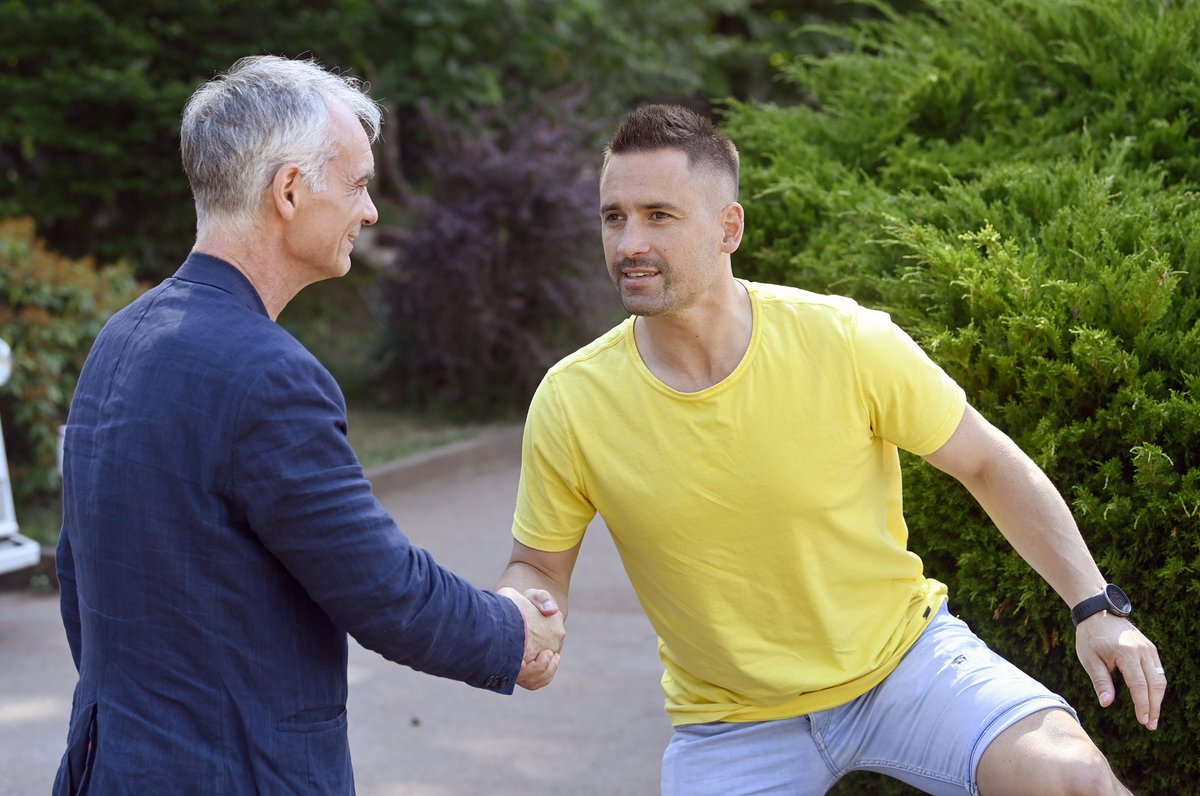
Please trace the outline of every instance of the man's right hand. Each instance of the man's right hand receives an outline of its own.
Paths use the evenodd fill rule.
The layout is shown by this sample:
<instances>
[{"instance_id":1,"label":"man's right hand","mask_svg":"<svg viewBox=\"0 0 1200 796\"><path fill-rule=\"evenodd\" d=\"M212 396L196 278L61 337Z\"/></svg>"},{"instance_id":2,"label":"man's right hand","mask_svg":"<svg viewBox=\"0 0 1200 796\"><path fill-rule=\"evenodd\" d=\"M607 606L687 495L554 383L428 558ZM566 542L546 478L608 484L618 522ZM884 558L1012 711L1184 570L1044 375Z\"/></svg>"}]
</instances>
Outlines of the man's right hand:
<instances>
[{"instance_id":1,"label":"man's right hand","mask_svg":"<svg viewBox=\"0 0 1200 796\"><path fill-rule=\"evenodd\" d=\"M549 684L556 673L565 633L564 617L550 593L542 589L528 589L524 595L509 586L499 589L497 593L512 600L522 612L526 627L525 650L517 684L529 690L536 690Z\"/></svg>"}]
</instances>

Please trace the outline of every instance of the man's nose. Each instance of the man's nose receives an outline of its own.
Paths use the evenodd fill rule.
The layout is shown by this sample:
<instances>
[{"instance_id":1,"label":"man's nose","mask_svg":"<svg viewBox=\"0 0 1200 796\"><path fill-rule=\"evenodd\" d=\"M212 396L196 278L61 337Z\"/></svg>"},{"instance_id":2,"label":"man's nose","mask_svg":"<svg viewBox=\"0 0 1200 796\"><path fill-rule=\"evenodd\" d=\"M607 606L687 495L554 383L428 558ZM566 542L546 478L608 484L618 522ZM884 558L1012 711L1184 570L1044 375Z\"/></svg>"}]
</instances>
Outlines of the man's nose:
<instances>
[{"instance_id":1,"label":"man's nose","mask_svg":"<svg viewBox=\"0 0 1200 796\"><path fill-rule=\"evenodd\" d=\"M363 225L372 225L377 222L379 214L375 205L368 192L364 192L366 199L366 205L363 219L362 220Z\"/></svg>"},{"instance_id":2,"label":"man's nose","mask_svg":"<svg viewBox=\"0 0 1200 796\"><path fill-rule=\"evenodd\" d=\"M632 223L627 223L619 234L616 252L620 257L632 257L647 252L649 247L648 237L639 225Z\"/></svg>"}]
</instances>

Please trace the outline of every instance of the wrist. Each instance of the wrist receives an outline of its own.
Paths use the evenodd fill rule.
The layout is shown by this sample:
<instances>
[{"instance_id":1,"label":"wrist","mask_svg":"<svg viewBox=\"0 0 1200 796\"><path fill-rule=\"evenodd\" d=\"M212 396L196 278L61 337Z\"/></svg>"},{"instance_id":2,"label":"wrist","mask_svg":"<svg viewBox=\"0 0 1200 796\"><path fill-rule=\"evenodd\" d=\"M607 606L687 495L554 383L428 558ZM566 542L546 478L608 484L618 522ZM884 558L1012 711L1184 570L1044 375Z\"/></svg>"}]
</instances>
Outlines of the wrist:
<instances>
[{"instance_id":1,"label":"wrist","mask_svg":"<svg viewBox=\"0 0 1200 796\"><path fill-rule=\"evenodd\" d=\"M528 651L530 635L529 621L525 611L521 605L522 595L511 587L502 587L497 589L496 593L510 601L517 610L522 620L524 650Z\"/></svg>"},{"instance_id":2,"label":"wrist","mask_svg":"<svg viewBox=\"0 0 1200 796\"><path fill-rule=\"evenodd\" d=\"M1082 622L1099 613L1105 613L1119 617L1128 617L1132 610L1132 603L1123 590L1109 582L1099 594L1085 599L1076 604L1071 610L1072 623L1077 627Z\"/></svg>"}]
</instances>

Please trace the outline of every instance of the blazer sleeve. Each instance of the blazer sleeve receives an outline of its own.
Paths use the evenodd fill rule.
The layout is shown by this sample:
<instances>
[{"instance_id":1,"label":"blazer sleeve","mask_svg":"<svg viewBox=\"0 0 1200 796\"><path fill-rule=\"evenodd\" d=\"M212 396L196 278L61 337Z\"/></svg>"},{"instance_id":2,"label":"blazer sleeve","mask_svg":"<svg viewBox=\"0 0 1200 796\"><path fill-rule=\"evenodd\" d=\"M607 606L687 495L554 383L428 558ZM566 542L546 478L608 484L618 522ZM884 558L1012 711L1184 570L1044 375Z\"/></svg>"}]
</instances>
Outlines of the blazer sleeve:
<instances>
[{"instance_id":1,"label":"blazer sleeve","mask_svg":"<svg viewBox=\"0 0 1200 796\"><path fill-rule=\"evenodd\" d=\"M476 587L437 564L428 552L411 544L375 497L346 438L345 406L333 377L313 358L291 357L275 363L256 377L242 400L235 425L227 490L247 519L252 530L337 626L385 658L421 671L504 693L512 692L524 652L525 628L520 611L510 600Z\"/></svg>"},{"instance_id":2,"label":"blazer sleeve","mask_svg":"<svg viewBox=\"0 0 1200 796\"><path fill-rule=\"evenodd\" d=\"M80 670L81 658L81 624L73 556L68 525L64 522L61 528L56 550L56 574L59 586L61 615L69 646L76 669Z\"/></svg>"}]
</instances>

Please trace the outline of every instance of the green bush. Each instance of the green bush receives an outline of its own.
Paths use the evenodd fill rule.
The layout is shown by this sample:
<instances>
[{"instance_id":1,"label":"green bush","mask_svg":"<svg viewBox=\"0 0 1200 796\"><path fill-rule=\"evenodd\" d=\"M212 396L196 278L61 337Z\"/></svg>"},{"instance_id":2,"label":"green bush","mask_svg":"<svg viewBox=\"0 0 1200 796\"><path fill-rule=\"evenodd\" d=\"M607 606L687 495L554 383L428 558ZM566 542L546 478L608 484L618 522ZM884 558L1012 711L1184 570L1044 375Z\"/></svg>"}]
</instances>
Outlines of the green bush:
<instances>
[{"instance_id":1,"label":"green bush","mask_svg":"<svg viewBox=\"0 0 1200 796\"><path fill-rule=\"evenodd\" d=\"M66 422L69 405L80 370L93 341L106 319L142 292L127 266L121 264L97 269L90 260L71 260L49 251L35 235L34 224L30 219L0 219L0 333L12 348L14 364L11 378L0 390L0 423L3 427L14 497L19 506L47 497L59 485L56 469L57 427Z\"/></svg>"},{"instance_id":2,"label":"green bush","mask_svg":"<svg viewBox=\"0 0 1200 796\"><path fill-rule=\"evenodd\" d=\"M30 216L53 249L71 257L92 256L106 262L121 258L131 262L145 278L168 276L183 261L193 241L195 217L179 154L179 118L187 98L198 85L242 56L268 52L292 56L308 53L327 58L343 54L333 45L340 32L336 17L283 0L202 0L168 4L146 0L6 0L0 3L0 192L0 217Z\"/></svg>"},{"instance_id":3,"label":"green bush","mask_svg":"<svg viewBox=\"0 0 1200 796\"><path fill-rule=\"evenodd\" d=\"M446 156L444 141L421 122L425 110L450 123L452 137L475 149L493 146L495 131L474 123L495 114L589 123L573 144L589 166L597 160L601 130L642 99L684 101L706 108L709 95L780 96L791 90L770 78L770 65L787 46L820 52L838 43L821 31L797 40L787 34L796 19L842 19L871 10L839 0L646 0L606 3L595 0L334 0L300 4L283 0L195 0L187 4L136 0L0 0L0 216L31 216L51 248L69 257L124 258L143 279L154 281L172 274L194 241L194 210L179 160L179 117L186 99L199 84L244 55L259 53L312 57L371 81L371 94L384 106L386 123L375 151L378 178L371 188L383 221L374 231L381 248L401 245L410 218L425 219L430 201L441 202L443 173L428 166ZM458 349L442 359L406 346L385 351L388 361L414 355L420 360L400 365L399 372L442 370L435 378L467 378L417 398L422 403L446 402L448 395L469 395L459 414L482 404L469 368L453 360L486 339L490 361L508 357L518 365L517 383L503 400L520 405L529 370L543 365L545 356L530 356L528 337L514 337L512 351L498 351L505 343L487 314L459 313ZM346 329L319 315L322 304L305 296L289 311L285 322L314 347L351 361L329 363L354 391L370 387L358 352L374 351L371 340L344 342ZM451 239L435 239L422 227L416 231L434 249L463 246L461 231L446 222L439 227ZM587 96L585 104L560 103L565 88ZM574 286L562 281L534 291L570 293ZM478 189L493 195L508 189L474 180ZM404 251L381 253L381 260L404 259ZM600 273L597 248L588 259ZM491 381L487 390L505 389L503 382ZM527 256L506 243L509 256ZM348 334L364 330L356 319Z\"/></svg>"},{"instance_id":4,"label":"green bush","mask_svg":"<svg viewBox=\"0 0 1200 796\"><path fill-rule=\"evenodd\" d=\"M813 100L802 108L730 103L724 126L742 148L748 232L735 262L741 276L848 294L889 311L967 391L971 402L1022 446L1062 489L1104 574L1132 593L1137 624L1158 644L1172 685L1158 732L1149 734L1135 722L1127 694L1103 712L1076 657L1067 607L1009 547L958 483L911 457L905 460L906 504L914 547L932 575L949 583L952 606L997 650L1065 696L1128 785L1143 795L1189 792L1200 778L1194 740L1200 736L1200 695L1186 685L1200 676L1191 641L1200 633L1200 335L1200 208L1193 187L1200 179L1195 111L1200 85L1192 44L1200 38L1200 5L1156 0L996 0L928 0L924 12L844 29L850 48L827 57L796 59L785 74Z\"/></svg>"},{"instance_id":5,"label":"green bush","mask_svg":"<svg viewBox=\"0 0 1200 796\"><path fill-rule=\"evenodd\" d=\"M0 198L0 216L32 216L51 247L67 255L129 260L146 279L172 274L194 240L194 211L179 159L179 118L187 98L197 86L245 55L268 53L293 57L309 56L372 81L372 94L390 110L377 153L380 163L378 198L404 198L405 183L422 179L408 172L430 143L424 130L412 123L419 105L427 104L443 115L466 119L482 108L516 104L553 114L552 91L565 83L588 86L593 99L585 111L600 119L640 96L691 96L771 88L762 78L771 42L782 39L783 24L748 0L706 0L688 5L662 0L607 4L592 0L328 0L313 4L286 0L196 0L172 3L150 0L3 0L0 4ZM724 68L738 67L737 86L724 79ZM730 21L747 27L724 32Z\"/></svg>"}]
</instances>

